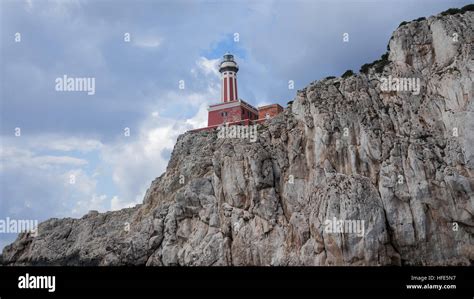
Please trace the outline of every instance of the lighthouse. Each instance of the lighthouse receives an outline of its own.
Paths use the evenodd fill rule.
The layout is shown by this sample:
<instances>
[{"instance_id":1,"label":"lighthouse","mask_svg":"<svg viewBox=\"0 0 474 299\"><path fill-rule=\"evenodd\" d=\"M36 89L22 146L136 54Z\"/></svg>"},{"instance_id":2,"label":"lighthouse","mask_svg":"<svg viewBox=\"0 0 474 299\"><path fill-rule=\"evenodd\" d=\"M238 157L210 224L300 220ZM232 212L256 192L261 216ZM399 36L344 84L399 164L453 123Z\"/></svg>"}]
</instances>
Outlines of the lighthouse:
<instances>
[{"instance_id":1,"label":"lighthouse","mask_svg":"<svg viewBox=\"0 0 474 299\"><path fill-rule=\"evenodd\" d=\"M196 130L206 130L214 129L222 125L249 125L263 122L272 117L280 113L284 110L280 105L276 104L269 105L257 108L241 99L238 98L237 83L237 74L239 67L235 60L233 55L229 53L225 53L219 65L219 71L221 75L221 99L219 103L213 104L208 107L208 127Z\"/></svg>"},{"instance_id":2,"label":"lighthouse","mask_svg":"<svg viewBox=\"0 0 474 299\"><path fill-rule=\"evenodd\" d=\"M221 102L223 103L230 102L238 100L237 85L237 73L239 69L237 64L234 59L233 55L227 52L224 56L219 66L219 71L221 74Z\"/></svg>"}]
</instances>

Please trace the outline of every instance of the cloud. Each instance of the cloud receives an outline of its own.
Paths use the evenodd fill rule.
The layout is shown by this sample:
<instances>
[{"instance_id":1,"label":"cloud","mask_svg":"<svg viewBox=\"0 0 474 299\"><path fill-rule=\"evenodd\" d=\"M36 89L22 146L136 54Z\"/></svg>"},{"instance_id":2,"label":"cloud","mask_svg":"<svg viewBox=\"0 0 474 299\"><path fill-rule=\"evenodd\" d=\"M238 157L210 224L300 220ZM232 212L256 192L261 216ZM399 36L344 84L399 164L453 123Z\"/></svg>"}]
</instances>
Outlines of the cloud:
<instances>
[{"instance_id":1,"label":"cloud","mask_svg":"<svg viewBox=\"0 0 474 299\"><path fill-rule=\"evenodd\" d=\"M220 59L208 59L205 57L199 57L199 58L196 63L198 67L202 74L206 75L206 76L211 74L218 78L220 78L220 74L218 70L219 66Z\"/></svg>"},{"instance_id":2,"label":"cloud","mask_svg":"<svg viewBox=\"0 0 474 299\"><path fill-rule=\"evenodd\" d=\"M93 210L99 211L100 212L104 212L114 208L112 203L116 197L109 199L107 195L103 194L102 195L92 194L92 196L86 200L79 199L76 203L71 212L75 215L79 214L82 215L86 212ZM109 207L105 210L104 207Z\"/></svg>"},{"instance_id":3,"label":"cloud","mask_svg":"<svg viewBox=\"0 0 474 299\"><path fill-rule=\"evenodd\" d=\"M133 44L138 47L143 48L155 48L153 49L159 48L162 43L163 39L162 38L154 37L139 37L135 39L134 40Z\"/></svg>"},{"instance_id":4,"label":"cloud","mask_svg":"<svg viewBox=\"0 0 474 299\"><path fill-rule=\"evenodd\" d=\"M207 126L208 116L208 107L207 103L202 103L199 108L197 114L193 117L186 120L186 124L189 124L193 129L206 127Z\"/></svg>"},{"instance_id":5,"label":"cloud","mask_svg":"<svg viewBox=\"0 0 474 299\"><path fill-rule=\"evenodd\" d=\"M207 105L205 99L209 97L205 94L192 94L187 97L184 97L186 102L199 102L199 110L194 116L184 119L177 119L162 117L162 113L158 114L153 114L144 120L134 133L113 144L105 145L102 149L102 160L112 167L112 178L119 191L120 197L113 199L112 208L128 207L134 204L141 203L148 187L150 186L151 181L165 171L169 158L169 154L172 150L179 135L191 129L203 127L207 125ZM171 98L175 98L176 94L170 94Z\"/></svg>"},{"instance_id":6,"label":"cloud","mask_svg":"<svg viewBox=\"0 0 474 299\"><path fill-rule=\"evenodd\" d=\"M32 190L28 187L35 186L50 191L57 191L60 198L62 191L68 193L72 191L85 197L93 192L96 182L87 175L81 167L88 164L87 160L69 156L63 156L41 155L35 153L29 149L18 149L14 147L4 147L0 152L0 159L1 163L0 174L2 177L2 187L6 187L2 191L8 190L13 191L22 189L18 194L29 194ZM21 202L27 198L33 198L37 196L33 194L23 198L17 197L15 193L2 194L7 203L11 199L17 199ZM68 210L61 210L60 208L56 211L59 213L69 214ZM42 199L37 202L38 206L42 204ZM73 182L71 182L71 176L75 176ZM56 208L62 206L60 204L53 207ZM20 178L14 180L15 177ZM63 199L60 203L64 203ZM55 195L54 199L58 198Z\"/></svg>"},{"instance_id":7,"label":"cloud","mask_svg":"<svg viewBox=\"0 0 474 299\"><path fill-rule=\"evenodd\" d=\"M34 143L38 149L42 147L42 144L45 149L51 150L62 151L71 151L75 150L83 152L88 152L99 149L104 145L100 141L93 139L84 139L71 137L61 138L54 138L52 141L45 144L45 140L48 140L48 137L42 137L40 138L36 138Z\"/></svg>"},{"instance_id":8,"label":"cloud","mask_svg":"<svg viewBox=\"0 0 474 299\"><path fill-rule=\"evenodd\" d=\"M169 157L178 136L188 130L205 126L207 118L207 103L212 94L204 93L191 93L181 98L175 93L169 93L169 100L179 100L185 103L193 103L199 107L198 112L190 117L181 119L170 117L163 117L158 103L150 109L154 112L148 114L137 127L132 128L130 136L122 136L106 143L90 137L71 137L58 134L48 134L32 136L8 137L3 140L10 144L0 149L0 171L2 186L11 186L2 190L3 216L28 215L41 220L51 217L62 217L67 216L80 217L92 209L102 212L132 206L142 202L146 191L152 181L165 170ZM113 183L112 188L104 190L100 180L110 177Z\"/></svg>"},{"instance_id":9,"label":"cloud","mask_svg":"<svg viewBox=\"0 0 474 299\"><path fill-rule=\"evenodd\" d=\"M97 180L90 176L85 169L89 164L88 160L66 155L37 154L34 147L28 148L18 148L10 145L1 147L0 154L0 220L8 217L15 219L27 219L41 221L53 217L80 217L93 207L103 211L110 210L110 204L104 201L98 202L96 194ZM0 234L0 244L12 241L15 236L10 234Z\"/></svg>"},{"instance_id":10,"label":"cloud","mask_svg":"<svg viewBox=\"0 0 474 299\"><path fill-rule=\"evenodd\" d=\"M64 152L77 151L85 153L100 149L103 145L101 141L93 138L89 138L65 136L58 134L39 134L31 136L20 136L16 137L6 136L2 136L2 141L6 144L15 145L17 149L33 149L36 151L53 151ZM6 148L0 150L4 150L5 154L15 149L6 147Z\"/></svg>"},{"instance_id":11,"label":"cloud","mask_svg":"<svg viewBox=\"0 0 474 299\"><path fill-rule=\"evenodd\" d=\"M0 170L4 171L8 169L23 168L34 168L46 170L59 167L57 166L81 166L89 164L87 160L77 158L69 156L36 155L35 153L30 150L20 149L8 146L0 148L0 161L2 161Z\"/></svg>"}]
</instances>

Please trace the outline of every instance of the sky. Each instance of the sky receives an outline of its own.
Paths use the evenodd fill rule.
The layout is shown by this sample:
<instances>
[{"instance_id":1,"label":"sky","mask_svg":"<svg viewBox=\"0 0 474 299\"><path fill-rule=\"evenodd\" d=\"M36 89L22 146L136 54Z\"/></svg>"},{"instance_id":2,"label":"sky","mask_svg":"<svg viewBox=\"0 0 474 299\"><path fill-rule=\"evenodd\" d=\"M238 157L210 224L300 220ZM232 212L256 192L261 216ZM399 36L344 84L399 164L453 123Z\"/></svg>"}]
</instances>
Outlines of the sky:
<instances>
[{"instance_id":1,"label":"sky","mask_svg":"<svg viewBox=\"0 0 474 299\"><path fill-rule=\"evenodd\" d=\"M107 211L133 206L141 202L152 180L164 172L177 137L187 130L207 126L207 106L220 101L220 82L217 66L224 52L233 52L240 67L238 75L239 97L256 106L277 103L285 107L294 97L297 91L313 81L329 76L339 76L348 69L358 71L361 65L379 58L385 51L390 36L401 22L436 14L451 7L462 7L470 1L423 0L271 1L191 1L187 0L135 1L67 1L17 1L1 0L0 8L0 219L34 220L41 221L54 217L80 217L90 210ZM57 79L65 75L72 78L94 78L96 92L90 95L83 91L57 91ZM0 249L15 239L17 234L0 233ZM290 79L294 84L294 89L289 88Z\"/></svg>"}]
</instances>

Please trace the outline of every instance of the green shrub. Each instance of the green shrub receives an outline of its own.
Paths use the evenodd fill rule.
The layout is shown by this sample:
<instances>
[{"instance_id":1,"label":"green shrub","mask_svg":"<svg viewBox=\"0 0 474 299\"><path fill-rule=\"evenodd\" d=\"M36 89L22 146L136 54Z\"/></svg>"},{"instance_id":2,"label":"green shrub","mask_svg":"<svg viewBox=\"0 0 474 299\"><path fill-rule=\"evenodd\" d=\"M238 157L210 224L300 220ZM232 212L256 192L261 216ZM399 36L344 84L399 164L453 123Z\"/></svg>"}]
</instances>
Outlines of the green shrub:
<instances>
[{"instance_id":1,"label":"green shrub","mask_svg":"<svg viewBox=\"0 0 474 299\"><path fill-rule=\"evenodd\" d=\"M326 80L337 78L334 76L329 76L324 79Z\"/></svg>"},{"instance_id":2,"label":"green shrub","mask_svg":"<svg viewBox=\"0 0 474 299\"><path fill-rule=\"evenodd\" d=\"M412 22L417 22L422 21L427 19L425 17L421 17L419 18L418 18L414 20L409 22L405 21L401 22L398 27L399 28L404 25L408 24ZM388 47L387 45L387 50L389 50Z\"/></svg>"},{"instance_id":3,"label":"green shrub","mask_svg":"<svg viewBox=\"0 0 474 299\"><path fill-rule=\"evenodd\" d=\"M459 13L464 13L468 11L474 11L474 4L468 4L460 9L456 8L451 8L446 10L440 13L444 16L449 15L453 15Z\"/></svg>"},{"instance_id":4,"label":"green shrub","mask_svg":"<svg viewBox=\"0 0 474 299\"><path fill-rule=\"evenodd\" d=\"M461 9L455 8L451 8L445 11L441 12L441 15L445 16L448 15L452 15L462 12Z\"/></svg>"},{"instance_id":5,"label":"green shrub","mask_svg":"<svg viewBox=\"0 0 474 299\"><path fill-rule=\"evenodd\" d=\"M370 68L374 68L375 72L377 73L381 73L386 65L389 63L388 56L388 52L384 54L383 54L379 60L376 60L371 63L369 63L362 65L360 69L360 73L364 73L367 74Z\"/></svg>"},{"instance_id":6,"label":"green shrub","mask_svg":"<svg viewBox=\"0 0 474 299\"><path fill-rule=\"evenodd\" d=\"M353 71L349 69L350 70L346 70L342 75L342 78L346 78L351 76L355 74L354 73Z\"/></svg>"},{"instance_id":7,"label":"green shrub","mask_svg":"<svg viewBox=\"0 0 474 299\"><path fill-rule=\"evenodd\" d=\"M372 65L367 63L363 65L362 65L360 69L360 73L364 73L367 74L369 70L369 69L371 66Z\"/></svg>"},{"instance_id":8,"label":"green shrub","mask_svg":"<svg viewBox=\"0 0 474 299\"><path fill-rule=\"evenodd\" d=\"M461 8L461 10L463 13L467 11L474 11L474 4L471 4L467 5Z\"/></svg>"},{"instance_id":9,"label":"green shrub","mask_svg":"<svg viewBox=\"0 0 474 299\"><path fill-rule=\"evenodd\" d=\"M382 61L377 61L379 62L375 65L375 69L374 67L376 73L382 73L384 68L388 63L388 61L386 61L380 60Z\"/></svg>"},{"instance_id":10,"label":"green shrub","mask_svg":"<svg viewBox=\"0 0 474 299\"><path fill-rule=\"evenodd\" d=\"M406 21L404 21L400 23L398 27L399 28L404 25L408 24L408 22Z\"/></svg>"}]
</instances>

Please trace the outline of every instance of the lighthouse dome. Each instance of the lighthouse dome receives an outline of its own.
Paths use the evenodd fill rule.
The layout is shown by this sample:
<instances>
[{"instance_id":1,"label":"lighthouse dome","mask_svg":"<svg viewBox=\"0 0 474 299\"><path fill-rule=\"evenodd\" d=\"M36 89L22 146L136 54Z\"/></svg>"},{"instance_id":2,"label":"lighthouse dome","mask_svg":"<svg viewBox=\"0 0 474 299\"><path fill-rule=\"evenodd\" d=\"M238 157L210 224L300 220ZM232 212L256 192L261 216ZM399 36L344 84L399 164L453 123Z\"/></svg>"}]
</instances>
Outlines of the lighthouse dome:
<instances>
[{"instance_id":1,"label":"lighthouse dome","mask_svg":"<svg viewBox=\"0 0 474 299\"><path fill-rule=\"evenodd\" d=\"M231 53L228 52L224 54L223 59L220 64L219 67L219 72L230 71L237 72L239 68L237 63L235 62L234 57Z\"/></svg>"},{"instance_id":2,"label":"lighthouse dome","mask_svg":"<svg viewBox=\"0 0 474 299\"><path fill-rule=\"evenodd\" d=\"M234 61L234 57L230 52L226 52L223 57L224 60L227 61Z\"/></svg>"}]
</instances>

